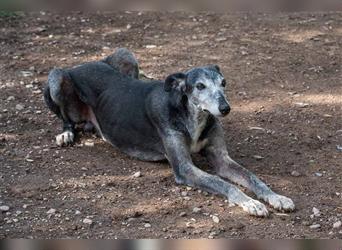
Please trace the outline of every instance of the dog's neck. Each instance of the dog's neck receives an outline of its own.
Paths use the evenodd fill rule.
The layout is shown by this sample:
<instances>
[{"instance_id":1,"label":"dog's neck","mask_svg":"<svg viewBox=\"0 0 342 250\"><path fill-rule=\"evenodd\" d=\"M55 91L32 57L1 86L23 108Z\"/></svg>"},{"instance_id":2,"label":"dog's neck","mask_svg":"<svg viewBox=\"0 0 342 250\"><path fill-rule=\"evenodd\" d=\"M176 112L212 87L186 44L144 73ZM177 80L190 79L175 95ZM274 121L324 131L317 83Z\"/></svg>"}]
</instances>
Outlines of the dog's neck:
<instances>
[{"instance_id":1,"label":"dog's neck","mask_svg":"<svg viewBox=\"0 0 342 250\"><path fill-rule=\"evenodd\" d=\"M208 117L210 115L206 112L202 110L197 106L191 102L190 101L187 103L188 113L186 120L186 126L193 141L198 141L199 138L207 123Z\"/></svg>"}]
</instances>

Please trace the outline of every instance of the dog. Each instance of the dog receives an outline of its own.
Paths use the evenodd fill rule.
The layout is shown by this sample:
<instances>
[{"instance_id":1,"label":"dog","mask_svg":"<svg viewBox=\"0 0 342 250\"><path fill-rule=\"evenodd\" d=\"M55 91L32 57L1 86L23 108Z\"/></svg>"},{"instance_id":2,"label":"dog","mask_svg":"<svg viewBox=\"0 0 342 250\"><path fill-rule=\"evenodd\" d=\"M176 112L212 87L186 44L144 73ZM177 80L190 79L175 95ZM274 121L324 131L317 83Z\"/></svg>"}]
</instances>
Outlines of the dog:
<instances>
[{"instance_id":1,"label":"dog","mask_svg":"<svg viewBox=\"0 0 342 250\"><path fill-rule=\"evenodd\" d=\"M288 212L295 210L295 205L291 199L273 192L268 186L252 173L230 158L224 139L224 130L218 118L228 115L231 109L224 91L227 83L218 65L210 65L191 69L185 73L180 72L169 75L164 81L153 80L149 81L143 81L137 78L137 74L132 69L138 68L136 61L131 53L127 50L131 63L126 63L125 67L120 67L121 63L114 59L115 54L104 60L97 62L92 62L70 69L54 69L49 75L45 98L49 108L63 120L63 133L56 138L57 144L61 145L73 143L74 137L74 125L82 122L91 122L96 128L102 138L126 154L144 161L158 161L166 159L172 167L176 183L190 186L225 196L230 203L240 206L243 210L254 216L265 217L270 214L263 203L246 195L234 183L240 185L252 192L260 199L266 202L275 209ZM193 162L191 154L199 153L206 157L209 164L215 169L215 174L210 174L196 167Z\"/></svg>"}]
</instances>

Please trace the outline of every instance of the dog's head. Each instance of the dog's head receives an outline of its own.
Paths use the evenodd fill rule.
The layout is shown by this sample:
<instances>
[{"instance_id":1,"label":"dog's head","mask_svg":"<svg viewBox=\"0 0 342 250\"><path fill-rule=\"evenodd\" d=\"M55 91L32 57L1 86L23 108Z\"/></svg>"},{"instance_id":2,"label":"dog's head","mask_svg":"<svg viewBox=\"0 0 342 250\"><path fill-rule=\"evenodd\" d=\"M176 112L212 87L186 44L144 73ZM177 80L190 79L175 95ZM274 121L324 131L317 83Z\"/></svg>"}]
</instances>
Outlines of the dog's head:
<instances>
[{"instance_id":1,"label":"dog's head","mask_svg":"<svg viewBox=\"0 0 342 250\"><path fill-rule=\"evenodd\" d=\"M177 91L186 96L188 101L194 105L200 110L206 111L215 116L226 116L230 111L230 107L224 92L224 89L226 85L226 81L220 71L220 68L216 65L210 65L208 66L194 68L185 73L176 73L171 75L166 78L164 87L166 92Z\"/></svg>"}]
</instances>

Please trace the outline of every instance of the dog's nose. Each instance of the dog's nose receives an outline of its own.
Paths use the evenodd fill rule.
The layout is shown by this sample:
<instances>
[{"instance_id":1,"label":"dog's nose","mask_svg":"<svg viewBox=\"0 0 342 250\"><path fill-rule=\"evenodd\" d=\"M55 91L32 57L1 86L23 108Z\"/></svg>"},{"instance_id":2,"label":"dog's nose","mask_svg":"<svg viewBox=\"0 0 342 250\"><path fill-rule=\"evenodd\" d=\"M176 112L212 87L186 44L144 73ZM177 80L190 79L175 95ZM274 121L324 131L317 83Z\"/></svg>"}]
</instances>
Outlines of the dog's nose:
<instances>
[{"instance_id":1,"label":"dog's nose","mask_svg":"<svg viewBox=\"0 0 342 250\"><path fill-rule=\"evenodd\" d=\"M227 104L222 104L224 105L220 105L219 108L220 113L225 116L225 115L229 114L229 113L231 109L229 105Z\"/></svg>"}]
</instances>

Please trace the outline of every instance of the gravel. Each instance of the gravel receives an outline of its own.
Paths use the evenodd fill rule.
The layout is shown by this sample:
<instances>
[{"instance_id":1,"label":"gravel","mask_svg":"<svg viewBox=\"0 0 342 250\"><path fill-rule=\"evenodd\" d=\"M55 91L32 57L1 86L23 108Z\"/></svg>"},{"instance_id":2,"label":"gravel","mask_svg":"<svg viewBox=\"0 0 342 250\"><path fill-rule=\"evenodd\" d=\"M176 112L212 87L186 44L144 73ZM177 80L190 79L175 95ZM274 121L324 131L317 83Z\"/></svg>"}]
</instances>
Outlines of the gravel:
<instances>
[{"instance_id":1,"label":"gravel","mask_svg":"<svg viewBox=\"0 0 342 250\"><path fill-rule=\"evenodd\" d=\"M17 104L15 108L16 108L16 110L20 111L24 109L24 106L21 104Z\"/></svg>"},{"instance_id":2,"label":"gravel","mask_svg":"<svg viewBox=\"0 0 342 250\"><path fill-rule=\"evenodd\" d=\"M93 222L91 219L87 218L86 217L83 221L84 225L85 224L91 225Z\"/></svg>"},{"instance_id":3,"label":"gravel","mask_svg":"<svg viewBox=\"0 0 342 250\"><path fill-rule=\"evenodd\" d=\"M3 206L0 206L0 210L1 212L5 212L9 211L10 207L5 205L1 205Z\"/></svg>"},{"instance_id":4,"label":"gravel","mask_svg":"<svg viewBox=\"0 0 342 250\"><path fill-rule=\"evenodd\" d=\"M336 221L338 222L333 223L333 228L336 229L340 228L342 226L342 222L340 221Z\"/></svg>"},{"instance_id":5,"label":"gravel","mask_svg":"<svg viewBox=\"0 0 342 250\"><path fill-rule=\"evenodd\" d=\"M314 225L310 225L310 229L318 229L322 226L319 224L312 224Z\"/></svg>"},{"instance_id":6,"label":"gravel","mask_svg":"<svg viewBox=\"0 0 342 250\"><path fill-rule=\"evenodd\" d=\"M133 174L134 179L135 178L137 178L141 177L141 172L139 171Z\"/></svg>"},{"instance_id":7,"label":"gravel","mask_svg":"<svg viewBox=\"0 0 342 250\"><path fill-rule=\"evenodd\" d=\"M213 214L212 219L215 223L219 223L220 221L221 220L217 217L219 216L214 215Z\"/></svg>"},{"instance_id":8,"label":"gravel","mask_svg":"<svg viewBox=\"0 0 342 250\"><path fill-rule=\"evenodd\" d=\"M51 210L50 208L47 212L47 214L55 214L56 213L56 209L51 208Z\"/></svg>"},{"instance_id":9,"label":"gravel","mask_svg":"<svg viewBox=\"0 0 342 250\"><path fill-rule=\"evenodd\" d=\"M198 213L203 209L196 207L194 207L193 210L194 213Z\"/></svg>"}]
</instances>

